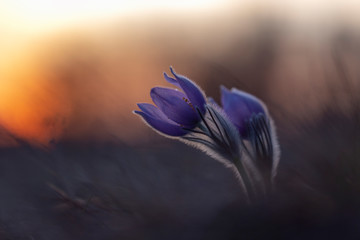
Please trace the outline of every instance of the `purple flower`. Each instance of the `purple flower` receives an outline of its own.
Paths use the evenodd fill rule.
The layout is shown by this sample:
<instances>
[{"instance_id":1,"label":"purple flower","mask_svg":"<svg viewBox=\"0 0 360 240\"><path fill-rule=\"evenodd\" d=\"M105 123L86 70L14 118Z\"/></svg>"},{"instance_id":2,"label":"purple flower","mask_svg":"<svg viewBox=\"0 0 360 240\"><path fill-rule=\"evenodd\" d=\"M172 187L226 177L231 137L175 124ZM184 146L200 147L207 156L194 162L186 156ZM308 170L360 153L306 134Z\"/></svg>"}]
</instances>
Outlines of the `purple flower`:
<instances>
[{"instance_id":1,"label":"purple flower","mask_svg":"<svg viewBox=\"0 0 360 240\"><path fill-rule=\"evenodd\" d=\"M230 92L225 86L221 86L221 100L223 108L225 112L231 121L237 128L241 136L246 139L250 136L248 130L249 128L248 123L253 116L260 114L267 115L264 104L260 100L254 96L248 93L239 90L233 87Z\"/></svg>"},{"instance_id":2,"label":"purple flower","mask_svg":"<svg viewBox=\"0 0 360 240\"><path fill-rule=\"evenodd\" d=\"M146 103L139 103L138 106L141 111L133 111L142 117L148 125L161 133L172 136L182 136L188 133L188 129L192 129L196 127L201 120L199 113L205 114L206 110L205 106L206 102L204 95L197 85L186 77L176 74L172 68L170 67L171 72L175 78L170 77L164 72L164 76L167 81L183 91L176 89L159 87L155 87L151 89L150 95L156 106Z\"/></svg>"}]
</instances>

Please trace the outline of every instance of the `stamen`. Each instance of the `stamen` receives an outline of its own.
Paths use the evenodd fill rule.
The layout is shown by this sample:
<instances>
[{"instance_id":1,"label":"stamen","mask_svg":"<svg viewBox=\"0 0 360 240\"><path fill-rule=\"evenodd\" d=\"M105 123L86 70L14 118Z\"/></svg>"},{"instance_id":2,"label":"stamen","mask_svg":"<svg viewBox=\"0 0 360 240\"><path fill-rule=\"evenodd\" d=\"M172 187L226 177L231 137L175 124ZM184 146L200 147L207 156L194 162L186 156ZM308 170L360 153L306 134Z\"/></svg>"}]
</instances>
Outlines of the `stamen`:
<instances>
[{"instance_id":1,"label":"stamen","mask_svg":"<svg viewBox=\"0 0 360 240\"><path fill-rule=\"evenodd\" d=\"M193 104L186 98L184 97L182 98L195 112L195 107L194 109Z\"/></svg>"}]
</instances>

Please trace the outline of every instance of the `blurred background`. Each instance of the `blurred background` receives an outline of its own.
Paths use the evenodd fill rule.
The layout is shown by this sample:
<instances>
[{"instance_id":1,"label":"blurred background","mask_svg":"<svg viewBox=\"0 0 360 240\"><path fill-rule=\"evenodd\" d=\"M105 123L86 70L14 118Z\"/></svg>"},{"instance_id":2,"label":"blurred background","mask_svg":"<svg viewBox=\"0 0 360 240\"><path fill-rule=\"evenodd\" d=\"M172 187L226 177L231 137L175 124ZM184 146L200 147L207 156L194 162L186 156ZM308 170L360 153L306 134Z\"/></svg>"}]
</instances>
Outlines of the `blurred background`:
<instances>
[{"instance_id":1,"label":"blurred background","mask_svg":"<svg viewBox=\"0 0 360 240\"><path fill-rule=\"evenodd\" d=\"M0 203L0 239L261 239L265 237L273 239L335 238L358 239L360 219L360 108L360 4L356 1L315 1L213 0L173 1L155 0L87 1L1 0L0 6L0 184L2 192ZM149 91L155 85L170 86L163 78L163 72L169 73L169 66L198 83L208 95L219 101L219 86L236 87L256 95L266 103L276 123L282 154L274 194L269 201L250 207L245 205L232 170L199 152L173 140L157 135L132 113L138 102L151 102Z\"/></svg>"}]
</instances>

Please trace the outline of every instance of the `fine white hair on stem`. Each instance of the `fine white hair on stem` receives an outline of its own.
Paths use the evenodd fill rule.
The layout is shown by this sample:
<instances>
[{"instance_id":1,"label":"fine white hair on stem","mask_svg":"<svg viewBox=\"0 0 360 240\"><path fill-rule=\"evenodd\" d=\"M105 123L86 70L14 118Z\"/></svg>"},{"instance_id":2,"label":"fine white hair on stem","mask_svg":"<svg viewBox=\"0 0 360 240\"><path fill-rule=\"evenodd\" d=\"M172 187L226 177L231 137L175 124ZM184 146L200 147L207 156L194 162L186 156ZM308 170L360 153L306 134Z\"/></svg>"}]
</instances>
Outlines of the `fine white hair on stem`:
<instances>
[{"instance_id":1,"label":"fine white hair on stem","mask_svg":"<svg viewBox=\"0 0 360 240\"><path fill-rule=\"evenodd\" d=\"M236 129L226 118L223 114L219 113L217 109L210 105L206 105L207 112L204 116L200 113L202 121L195 129L185 129L189 131L188 134L180 138L186 143L190 144L202 150L213 157L222 162L226 164L231 163L233 158L237 158L240 154L240 137Z\"/></svg>"},{"instance_id":2,"label":"fine white hair on stem","mask_svg":"<svg viewBox=\"0 0 360 240\"><path fill-rule=\"evenodd\" d=\"M249 139L243 139L240 135L236 128L227 117L220 107L215 104L208 104L206 107L206 114L204 115L199 111L202 120L196 128L192 129L185 129L190 132L179 139L183 142L201 150L208 155L224 164L224 165L233 169L236 167L237 171L236 175L250 200L260 195L266 194L271 189L271 185L279 162L280 152L273 121L266 110L266 114L254 114L247 123L249 135Z\"/></svg>"},{"instance_id":3,"label":"fine white hair on stem","mask_svg":"<svg viewBox=\"0 0 360 240\"><path fill-rule=\"evenodd\" d=\"M183 142L202 151L211 157L233 170L244 194L246 195L249 202L267 194L272 189L272 185L279 162L280 154L279 146L273 121L268 113L266 106L262 102L265 113L255 113L245 122L247 129L248 137L243 138L238 129L232 122L222 108L215 103L210 102L204 106L205 112L201 111L197 106L192 109L197 112L200 120L195 128L181 127L186 134L182 136L173 136L163 135Z\"/></svg>"},{"instance_id":4,"label":"fine white hair on stem","mask_svg":"<svg viewBox=\"0 0 360 240\"><path fill-rule=\"evenodd\" d=\"M189 133L179 139L184 142L204 152L208 155L219 161L232 169L237 169L236 173L236 177L239 181L245 194L249 197L249 187L253 184L249 178L248 167L247 168L241 159L242 154L241 149L241 138L235 126L228 120L226 115L215 105L209 104L205 106L207 111L203 116L199 110L199 114L202 120L198 127L191 129L185 129L189 131Z\"/></svg>"}]
</instances>

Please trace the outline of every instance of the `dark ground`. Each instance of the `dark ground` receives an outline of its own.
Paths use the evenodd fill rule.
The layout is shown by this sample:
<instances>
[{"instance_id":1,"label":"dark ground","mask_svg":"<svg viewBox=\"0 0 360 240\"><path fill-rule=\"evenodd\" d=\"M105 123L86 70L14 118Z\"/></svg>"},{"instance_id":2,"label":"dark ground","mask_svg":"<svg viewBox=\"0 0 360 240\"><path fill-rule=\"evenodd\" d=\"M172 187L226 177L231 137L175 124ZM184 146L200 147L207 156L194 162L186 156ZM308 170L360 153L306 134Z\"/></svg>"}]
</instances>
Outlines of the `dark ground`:
<instances>
[{"instance_id":1,"label":"dark ground","mask_svg":"<svg viewBox=\"0 0 360 240\"><path fill-rule=\"evenodd\" d=\"M53 145L51 149L44 149L28 146L0 149L1 203L0 208L1 230L1 239L220 239L360 239L360 178L359 149L354 142L354 128L349 128L357 125L348 117L328 113L318 122L302 126L302 134L292 137L280 135L282 156L276 181L276 190L268 199L249 206L245 204L236 180L231 169L197 151L176 141L158 138L146 146L130 147L120 143L58 143Z\"/></svg>"}]
</instances>

